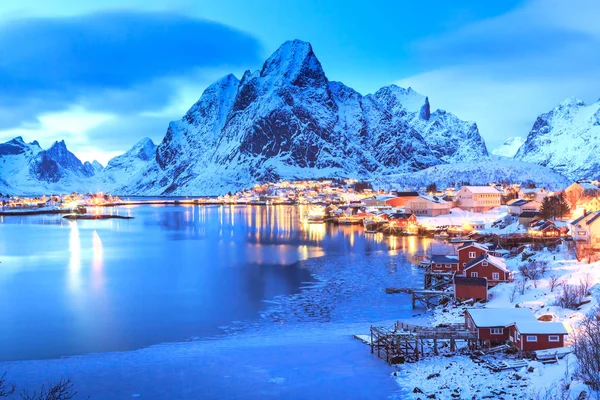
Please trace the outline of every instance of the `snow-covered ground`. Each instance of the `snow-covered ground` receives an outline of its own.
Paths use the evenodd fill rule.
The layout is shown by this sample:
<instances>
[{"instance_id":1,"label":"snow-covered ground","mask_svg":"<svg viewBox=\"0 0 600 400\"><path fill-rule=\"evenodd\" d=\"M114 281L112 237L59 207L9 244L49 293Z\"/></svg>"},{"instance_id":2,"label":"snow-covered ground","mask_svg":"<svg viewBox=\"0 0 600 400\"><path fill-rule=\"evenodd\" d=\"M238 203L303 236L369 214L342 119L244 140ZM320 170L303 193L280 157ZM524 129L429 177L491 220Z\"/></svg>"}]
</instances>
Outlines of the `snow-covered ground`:
<instances>
[{"instance_id":1,"label":"snow-covered ground","mask_svg":"<svg viewBox=\"0 0 600 400\"><path fill-rule=\"evenodd\" d=\"M473 399L495 398L516 399L559 398L560 385L569 384L569 395L576 399L580 392L590 390L581 382L573 379L577 359L571 354L555 364L542 364L538 362L529 362L527 366L515 371L493 372L465 356L447 358L442 356L432 357L414 364L399 367L396 380L405 389L409 398L419 399L428 398L444 399L448 398ZM568 331L572 332L586 315L598 305L597 295L600 289L600 262L589 264L578 262L562 245L554 252L545 250L531 257L537 261L544 261L549 264L545 275L535 282L528 281L523 295L515 289L519 278L518 267L522 263L521 256L507 260L507 267L514 272L517 281L498 285L490 290L490 297L485 307L503 309L501 308L524 307L531 309L538 318L542 316L551 316L553 320L564 322ZM561 286L551 289L552 277L557 277L562 284L573 284L578 285L582 282L591 282L589 302L576 310L565 309L555 305L557 297L562 290ZM468 306L447 306L433 311L430 321L433 325L464 322L464 309ZM497 355L497 359L502 359L502 355Z\"/></svg>"},{"instance_id":2,"label":"snow-covered ground","mask_svg":"<svg viewBox=\"0 0 600 400\"><path fill-rule=\"evenodd\" d=\"M435 216L437 217L418 216L419 223L425 226L432 228L446 226L459 226L470 225L479 222L485 224L485 230L492 229L492 223L507 216L508 212L506 206L502 206L493 209L487 212L479 213L463 210L459 208L452 208L450 214Z\"/></svg>"}]
</instances>

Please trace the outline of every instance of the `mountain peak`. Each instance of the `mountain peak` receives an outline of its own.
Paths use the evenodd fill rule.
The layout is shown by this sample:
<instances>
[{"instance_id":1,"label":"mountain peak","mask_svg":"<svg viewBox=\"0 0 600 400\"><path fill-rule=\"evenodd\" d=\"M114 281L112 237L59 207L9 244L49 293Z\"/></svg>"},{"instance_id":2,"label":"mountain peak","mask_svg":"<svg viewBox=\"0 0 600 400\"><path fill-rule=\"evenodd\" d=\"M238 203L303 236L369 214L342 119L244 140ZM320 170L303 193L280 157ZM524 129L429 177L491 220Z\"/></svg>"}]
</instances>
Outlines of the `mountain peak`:
<instances>
[{"instance_id":1,"label":"mountain peak","mask_svg":"<svg viewBox=\"0 0 600 400\"><path fill-rule=\"evenodd\" d=\"M318 82L326 83L325 75L321 65L314 52L310 43L298 40L284 42L266 61L260 73L261 78L269 77L289 82L298 86L302 86Z\"/></svg>"},{"instance_id":2,"label":"mountain peak","mask_svg":"<svg viewBox=\"0 0 600 400\"><path fill-rule=\"evenodd\" d=\"M560 108L564 107L581 106L586 106L585 102L575 97L568 97L560 103L558 107Z\"/></svg>"}]
</instances>

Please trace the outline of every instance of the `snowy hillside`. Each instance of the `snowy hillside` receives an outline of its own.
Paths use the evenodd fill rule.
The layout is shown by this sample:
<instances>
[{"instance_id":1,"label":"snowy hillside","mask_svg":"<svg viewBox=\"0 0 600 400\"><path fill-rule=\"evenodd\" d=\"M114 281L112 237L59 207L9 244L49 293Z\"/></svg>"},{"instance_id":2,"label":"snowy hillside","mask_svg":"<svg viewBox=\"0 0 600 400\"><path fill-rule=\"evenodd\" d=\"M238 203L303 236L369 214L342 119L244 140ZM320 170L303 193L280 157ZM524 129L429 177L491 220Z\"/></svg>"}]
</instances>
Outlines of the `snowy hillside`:
<instances>
[{"instance_id":1,"label":"snowy hillside","mask_svg":"<svg viewBox=\"0 0 600 400\"><path fill-rule=\"evenodd\" d=\"M391 173L410 172L447 162L465 162L487 156L487 150L475 124L462 121L450 113L439 110L431 113L428 99L410 89L388 86L371 95L364 96L341 83L329 81L310 44L297 40L284 43L264 64L260 71L247 71L240 80L230 74L211 85L181 120L170 123L166 136L157 148L155 160L146 163L144 172L133 175L116 190L121 194L215 194L252 185L257 182L287 178L352 177L369 178Z\"/></svg>"},{"instance_id":2,"label":"snowy hillside","mask_svg":"<svg viewBox=\"0 0 600 400\"><path fill-rule=\"evenodd\" d=\"M426 187L429 183L435 183L440 187L448 187L458 184L485 185L493 181L498 182L506 181L512 183L533 183L537 186L544 187L552 190L557 189L562 189L570 183L568 179L546 167L510 160L486 160L479 162L439 165L415 173L390 175L376 180L376 187L385 187L389 186L410 188L414 189Z\"/></svg>"},{"instance_id":3,"label":"snowy hillside","mask_svg":"<svg viewBox=\"0 0 600 400\"><path fill-rule=\"evenodd\" d=\"M513 158L516 154L521 146L522 146L524 142L522 137L517 136L515 137L510 137L501 145L492 150L491 154L497 156L509 158Z\"/></svg>"},{"instance_id":4,"label":"snowy hillside","mask_svg":"<svg viewBox=\"0 0 600 400\"><path fill-rule=\"evenodd\" d=\"M583 101L573 98L569 98L549 112L539 116L536 121L524 144L515 156L515 159L547 166L573 180L578 179L595 179L600 178L600 161L597 156L600 151L600 101L587 106Z\"/></svg>"},{"instance_id":5,"label":"snowy hillside","mask_svg":"<svg viewBox=\"0 0 600 400\"><path fill-rule=\"evenodd\" d=\"M102 167L97 162L84 164L72 153L68 150L64 142L56 142L47 150L43 150L36 141L26 144L20 136L10 141L0 144L0 189L12 194L33 194L77 191L84 192L100 190L102 186L97 177Z\"/></svg>"}]
</instances>

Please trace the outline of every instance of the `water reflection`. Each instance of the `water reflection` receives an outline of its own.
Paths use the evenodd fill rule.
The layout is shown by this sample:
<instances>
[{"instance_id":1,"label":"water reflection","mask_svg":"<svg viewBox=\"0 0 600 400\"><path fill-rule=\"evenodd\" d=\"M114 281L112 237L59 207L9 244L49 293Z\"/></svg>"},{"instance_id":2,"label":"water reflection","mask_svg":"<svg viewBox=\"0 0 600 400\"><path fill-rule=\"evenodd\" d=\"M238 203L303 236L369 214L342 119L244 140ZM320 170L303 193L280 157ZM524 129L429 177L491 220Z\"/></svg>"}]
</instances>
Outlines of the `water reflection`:
<instances>
[{"instance_id":1,"label":"water reflection","mask_svg":"<svg viewBox=\"0 0 600 400\"><path fill-rule=\"evenodd\" d=\"M81 288L81 247L80 236L78 226L76 221L69 222L70 227L69 242L69 286L72 292L78 292Z\"/></svg>"},{"instance_id":2,"label":"water reflection","mask_svg":"<svg viewBox=\"0 0 600 400\"><path fill-rule=\"evenodd\" d=\"M97 231L95 229L92 234L92 271L93 273L92 282L94 289L98 292L102 287L104 282L103 269L103 265L104 261L103 256L103 246L102 241Z\"/></svg>"}]
</instances>

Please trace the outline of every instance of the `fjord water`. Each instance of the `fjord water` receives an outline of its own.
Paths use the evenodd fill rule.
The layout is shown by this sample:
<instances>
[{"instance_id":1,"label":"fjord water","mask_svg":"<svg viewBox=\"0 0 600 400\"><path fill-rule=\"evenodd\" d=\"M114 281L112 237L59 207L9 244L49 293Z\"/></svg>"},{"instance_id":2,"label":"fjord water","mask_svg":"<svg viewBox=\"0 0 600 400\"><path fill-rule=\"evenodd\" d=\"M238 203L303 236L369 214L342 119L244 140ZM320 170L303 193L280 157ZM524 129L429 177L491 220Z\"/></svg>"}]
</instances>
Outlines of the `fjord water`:
<instances>
[{"instance_id":1,"label":"fjord water","mask_svg":"<svg viewBox=\"0 0 600 400\"><path fill-rule=\"evenodd\" d=\"M361 227L301 224L302 207L289 206L134 206L99 210L136 217L130 220L68 221L58 216L3 217L0 221L0 357L4 369L26 385L67 374L77 382L79 391L94 398L129 398L132 392L146 392L149 398L190 398L185 393L202 389L206 398L217 398L225 393L237 399L241 393L255 393L242 398L274 397L303 398L307 392L321 397L326 389L334 393L371 393L377 386L383 395L394 391L387 366L370 355L368 348L351 338L350 333L365 333L372 322L413 316L407 295L387 296L382 289L389 286L417 286L422 283L420 271L406 257L429 246L428 240L413 237L391 238L364 235ZM175 396L171 390L157 396L157 389L177 384L186 375L183 394ZM122 378L122 385L108 385L93 377L100 375L113 374L112 383ZM173 364L178 357L177 373L159 366ZM124 377L131 372L131 364L138 368L141 375ZM365 385L362 380L375 373L379 376ZM59 357L103 353L64 359ZM153 387L153 377L162 383ZM189 343L153 345L185 341Z\"/></svg>"}]
</instances>

